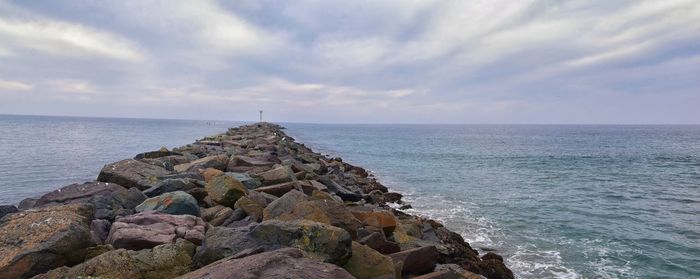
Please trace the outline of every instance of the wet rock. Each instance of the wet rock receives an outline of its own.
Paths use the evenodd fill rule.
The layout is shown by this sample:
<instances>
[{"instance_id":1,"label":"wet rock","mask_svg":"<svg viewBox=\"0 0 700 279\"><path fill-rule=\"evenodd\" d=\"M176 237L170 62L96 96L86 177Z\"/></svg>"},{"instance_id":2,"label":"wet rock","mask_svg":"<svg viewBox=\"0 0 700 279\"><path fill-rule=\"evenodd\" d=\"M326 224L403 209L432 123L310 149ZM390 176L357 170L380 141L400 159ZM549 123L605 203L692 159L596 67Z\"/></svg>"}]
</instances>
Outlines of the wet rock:
<instances>
[{"instance_id":1,"label":"wet rock","mask_svg":"<svg viewBox=\"0 0 700 279\"><path fill-rule=\"evenodd\" d=\"M152 211L175 215L181 215L186 214L196 216L200 216L200 210L196 199L185 192L180 191L179 191L165 193L160 195L146 200L135 208L137 212Z\"/></svg>"},{"instance_id":2,"label":"wet rock","mask_svg":"<svg viewBox=\"0 0 700 279\"><path fill-rule=\"evenodd\" d=\"M400 252L401 248L398 244L387 240L384 234L379 232L374 232L362 238L358 242L361 244L366 245L379 252L383 254L390 254Z\"/></svg>"},{"instance_id":3,"label":"wet rock","mask_svg":"<svg viewBox=\"0 0 700 279\"><path fill-rule=\"evenodd\" d=\"M12 213L18 212L18 208L13 205L0 205L0 219L6 215Z\"/></svg>"},{"instance_id":4,"label":"wet rock","mask_svg":"<svg viewBox=\"0 0 700 279\"><path fill-rule=\"evenodd\" d=\"M434 270L438 260L438 252L435 246L425 246L388 255L393 259L395 263L402 262L403 266L402 273L404 276L410 274L417 275L429 273Z\"/></svg>"},{"instance_id":5,"label":"wet rock","mask_svg":"<svg viewBox=\"0 0 700 279\"><path fill-rule=\"evenodd\" d=\"M357 236L357 231L362 225L362 223L354 217L352 213L342 204L334 201L322 200L312 200L310 201L306 201L296 204L291 211L283 214L276 218L280 220L297 220L302 219L309 220L331 225L342 228L349 232L354 240Z\"/></svg>"},{"instance_id":6,"label":"wet rock","mask_svg":"<svg viewBox=\"0 0 700 279\"><path fill-rule=\"evenodd\" d=\"M35 279L91 278L126 278L159 279L173 278L191 271L192 265L192 256L195 250L194 244L184 240L178 240L178 242L159 245L151 249L146 249L138 251L132 251L121 249L106 252L74 267L63 267L35 277Z\"/></svg>"},{"instance_id":7,"label":"wet rock","mask_svg":"<svg viewBox=\"0 0 700 279\"><path fill-rule=\"evenodd\" d=\"M38 199L36 198L27 198L25 199L21 200L17 207L19 211L20 210L25 210L33 208L35 204Z\"/></svg>"},{"instance_id":8,"label":"wet rock","mask_svg":"<svg viewBox=\"0 0 700 279\"><path fill-rule=\"evenodd\" d=\"M148 197L154 197L165 193L179 191L187 191L194 188L197 188L197 184L192 180L188 178L180 178L176 179L166 179L159 182L155 185L143 191L144 195Z\"/></svg>"},{"instance_id":9,"label":"wet rock","mask_svg":"<svg viewBox=\"0 0 700 279\"><path fill-rule=\"evenodd\" d=\"M233 207L236 201L241 197L248 193L247 188L239 181L229 176L224 175L213 178L210 182L206 184L205 190L207 191L209 197L215 202L222 205Z\"/></svg>"},{"instance_id":10,"label":"wet rock","mask_svg":"<svg viewBox=\"0 0 700 279\"><path fill-rule=\"evenodd\" d=\"M503 262L496 259L487 259L479 262L477 264L481 272L479 273L490 279L513 279L514 276L511 270L507 268Z\"/></svg>"},{"instance_id":11,"label":"wet rock","mask_svg":"<svg viewBox=\"0 0 700 279\"><path fill-rule=\"evenodd\" d=\"M448 262L448 259L467 259L468 261L475 262L479 261L477 251L473 249L469 244L465 242L463 238L458 234L447 229L443 227L440 227L434 230L442 245L440 252L441 256L444 260L444 262Z\"/></svg>"},{"instance_id":12,"label":"wet rock","mask_svg":"<svg viewBox=\"0 0 700 279\"><path fill-rule=\"evenodd\" d=\"M456 264L438 264L435 269L435 272L439 272L443 274L446 274L451 277L425 277L428 278L444 278L467 279L486 279L482 276L465 270ZM420 278L419 276L415 278Z\"/></svg>"},{"instance_id":13,"label":"wet rock","mask_svg":"<svg viewBox=\"0 0 700 279\"><path fill-rule=\"evenodd\" d=\"M403 198L402 194L394 192L387 192L382 194L385 201L386 202L391 203L395 203L401 201L402 197Z\"/></svg>"},{"instance_id":14,"label":"wet rock","mask_svg":"<svg viewBox=\"0 0 700 279\"><path fill-rule=\"evenodd\" d=\"M98 181L115 183L124 187L129 188L134 187L143 190L148 188L148 180L153 179L160 176L164 176L170 174L166 169L136 160L128 159L109 164L103 167L97 179Z\"/></svg>"},{"instance_id":15,"label":"wet rock","mask_svg":"<svg viewBox=\"0 0 700 279\"><path fill-rule=\"evenodd\" d=\"M212 168L224 171L229 160L229 156L221 154L223 155L217 155L209 156L184 164L176 165L174 170L180 173L185 172L196 172L199 170L203 170L208 168Z\"/></svg>"},{"instance_id":16,"label":"wet rock","mask_svg":"<svg viewBox=\"0 0 700 279\"><path fill-rule=\"evenodd\" d=\"M206 224L201 218L189 215L173 215L152 211L148 211L124 217L120 217L112 224L109 235L105 242L117 248L123 248L131 250L135 250L151 248L161 244L169 243L173 243L180 238L187 240L199 246L204 238Z\"/></svg>"},{"instance_id":17,"label":"wet rock","mask_svg":"<svg viewBox=\"0 0 700 279\"><path fill-rule=\"evenodd\" d=\"M290 248L277 250L253 255L241 258L229 257L216 262L180 277L180 279L198 278L217 279L224 279L231 278L234 273L241 279L263 278L276 279L308 279L312 278L319 279L352 279L354 277L338 266L321 262L317 260L305 258L303 252L298 249Z\"/></svg>"},{"instance_id":18,"label":"wet rock","mask_svg":"<svg viewBox=\"0 0 700 279\"><path fill-rule=\"evenodd\" d=\"M93 217L94 209L90 204L74 204L29 210L5 216L0 224L0 278L27 278L64 265L73 265L83 261L88 247L96 245L90 239L90 223Z\"/></svg>"},{"instance_id":19,"label":"wet rock","mask_svg":"<svg viewBox=\"0 0 700 279\"><path fill-rule=\"evenodd\" d=\"M292 190L283 195L279 198L269 204L263 211L263 219L267 220L275 218L285 213L292 211L295 206L299 203L309 200L309 197L301 192L294 190Z\"/></svg>"},{"instance_id":20,"label":"wet rock","mask_svg":"<svg viewBox=\"0 0 700 279\"><path fill-rule=\"evenodd\" d=\"M207 232L206 239L203 246L198 251L196 257L199 264L204 265L228 256L234 255L248 249L261 249L267 251L288 247L294 247L305 251L307 257L338 264L345 264L351 253L351 242L350 235L345 231L339 228L315 222L302 220L287 222L272 220L263 222L258 225L254 224L244 227L231 228L225 227L214 227Z\"/></svg>"},{"instance_id":21,"label":"wet rock","mask_svg":"<svg viewBox=\"0 0 700 279\"><path fill-rule=\"evenodd\" d=\"M496 260L502 262L503 262L503 257L499 255L492 252L489 252L480 258L483 260Z\"/></svg>"},{"instance_id":22,"label":"wet rock","mask_svg":"<svg viewBox=\"0 0 700 279\"><path fill-rule=\"evenodd\" d=\"M381 279L379 278L392 279L397 278L394 264L391 258L380 253L369 247L352 241L352 256L343 267L346 270L357 279Z\"/></svg>"}]
</instances>

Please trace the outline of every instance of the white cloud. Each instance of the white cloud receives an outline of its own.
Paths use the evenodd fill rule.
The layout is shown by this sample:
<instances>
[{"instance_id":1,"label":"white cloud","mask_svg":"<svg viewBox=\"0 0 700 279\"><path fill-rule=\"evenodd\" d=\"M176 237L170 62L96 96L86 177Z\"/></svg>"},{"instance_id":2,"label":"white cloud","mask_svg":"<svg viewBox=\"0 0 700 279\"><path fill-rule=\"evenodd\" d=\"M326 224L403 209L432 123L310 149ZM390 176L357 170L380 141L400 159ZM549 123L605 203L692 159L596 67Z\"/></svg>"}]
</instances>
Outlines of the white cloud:
<instances>
[{"instance_id":1,"label":"white cloud","mask_svg":"<svg viewBox=\"0 0 700 279\"><path fill-rule=\"evenodd\" d=\"M30 20L0 19L0 47L13 48L17 50L32 49L47 53L52 55L78 57L86 55L96 55L126 61L138 61L144 59L144 55L136 48L134 43L105 31L77 24L40 18Z\"/></svg>"},{"instance_id":2,"label":"white cloud","mask_svg":"<svg viewBox=\"0 0 700 279\"><path fill-rule=\"evenodd\" d=\"M34 85L33 85L18 81L6 80L0 80L0 91L29 91L34 89Z\"/></svg>"}]
</instances>

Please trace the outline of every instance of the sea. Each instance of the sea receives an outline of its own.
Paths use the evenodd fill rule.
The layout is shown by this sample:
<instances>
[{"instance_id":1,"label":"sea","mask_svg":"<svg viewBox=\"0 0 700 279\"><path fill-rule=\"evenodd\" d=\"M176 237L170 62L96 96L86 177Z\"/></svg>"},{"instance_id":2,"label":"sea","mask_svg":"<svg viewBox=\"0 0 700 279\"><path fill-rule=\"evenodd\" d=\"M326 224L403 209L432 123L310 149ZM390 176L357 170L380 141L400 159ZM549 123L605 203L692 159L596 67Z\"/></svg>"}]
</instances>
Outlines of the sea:
<instances>
[{"instance_id":1,"label":"sea","mask_svg":"<svg viewBox=\"0 0 700 279\"><path fill-rule=\"evenodd\" d=\"M458 232L480 253L493 251L501 255L518 278L700 278L700 125L367 125L279 123L287 128L286 133L315 150L366 168L391 190L402 193L413 208L408 212L442 221L451 229ZM103 165L133 156L144 151L181 146L208 135L220 133L245 122L28 116L0 115L0 204L12 204L72 183L94 180Z\"/></svg>"}]
</instances>

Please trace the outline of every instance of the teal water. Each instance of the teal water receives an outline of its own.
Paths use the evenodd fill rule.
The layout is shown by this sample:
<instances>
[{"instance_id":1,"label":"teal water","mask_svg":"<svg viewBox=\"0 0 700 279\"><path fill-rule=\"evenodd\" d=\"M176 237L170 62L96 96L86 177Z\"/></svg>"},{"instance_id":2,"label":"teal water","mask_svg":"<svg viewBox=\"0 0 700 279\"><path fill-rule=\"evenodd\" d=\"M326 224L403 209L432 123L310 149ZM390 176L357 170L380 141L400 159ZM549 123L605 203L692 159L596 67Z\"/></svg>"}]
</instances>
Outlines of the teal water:
<instances>
[{"instance_id":1,"label":"teal water","mask_svg":"<svg viewBox=\"0 0 700 279\"><path fill-rule=\"evenodd\" d=\"M480 250L495 250L503 256L519 278L700 278L700 126L446 125L340 125L284 124L288 129L287 133L320 152L342 157L347 161L368 168L393 190L404 193L413 206L413 213L442 220ZM0 115L0 204L11 203L72 183L94 179L102 165L149 150L186 144L204 136L222 132L242 123L168 120L9 116Z\"/></svg>"},{"instance_id":2,"label":"teal water","mask_svg":"<svg viewBox=\"0 0 700 279\"><path fill-rule=\"evenodd\" d=\"M449 227L461 233L473 246L482 250L495 250L505 256L507 263L520 278L700 278L700 126L456 125L315 125L287 124L289 134L314 148L368 168L392 189L406 194L416 213L445 221Z\"/></svg>"}]
</instances>

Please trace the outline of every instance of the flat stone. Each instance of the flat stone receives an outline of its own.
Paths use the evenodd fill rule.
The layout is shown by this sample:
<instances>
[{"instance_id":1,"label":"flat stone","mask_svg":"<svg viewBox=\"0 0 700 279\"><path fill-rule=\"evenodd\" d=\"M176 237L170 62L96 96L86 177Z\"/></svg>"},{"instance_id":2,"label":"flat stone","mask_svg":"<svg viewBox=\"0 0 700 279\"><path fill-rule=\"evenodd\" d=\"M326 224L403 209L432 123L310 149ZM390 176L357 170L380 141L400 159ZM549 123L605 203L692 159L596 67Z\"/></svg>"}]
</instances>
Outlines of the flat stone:
<instances>
[{"instance_id":1,"label":"flat stone","mask_svg":"<svg viewBox=\"0 0 700 279\"><path fill-rule=\"evenodd\" d=\"M141 190L144 190L148 188L148 180L161 176L169 175L171 171L168 171L164 168L156 166L136 160L128 159L106 165L102 169L97 179L98 181L115 183L124 187L129 188L135 187Z\"/></svg>"},{"instance_id":2,"label":"flat stone","mask_svg":"<svg viewBox=\"0 0 700 279\"><path fill-rule=\"evenodd\" d=\"M217 169L223 171L225 170L229 160L229 156L221 154L223 155L217 155L209 156L193 161L189 163L177 165L174 167L176 171L180 173L185 172L196 172L197 170L201 170L209 168Z\"/></svg>"},{"instance_id":3,"label":"flat stone","mask_svg":"<svg viewBox=\"0 0 700 279\"><path fill-rule=\"evenodd\" d=\"M173 243L180 238L187 240L199 246L204 238L206 226L205 222L201 218L189 215L174 215L166 214L154 211L148 211L128 216L120 217L112 224L109 235L105 242L117 248L123 248L131 250L137 250L151 248L161 244L169 243Z\"/></svg>"}]
</instances>

